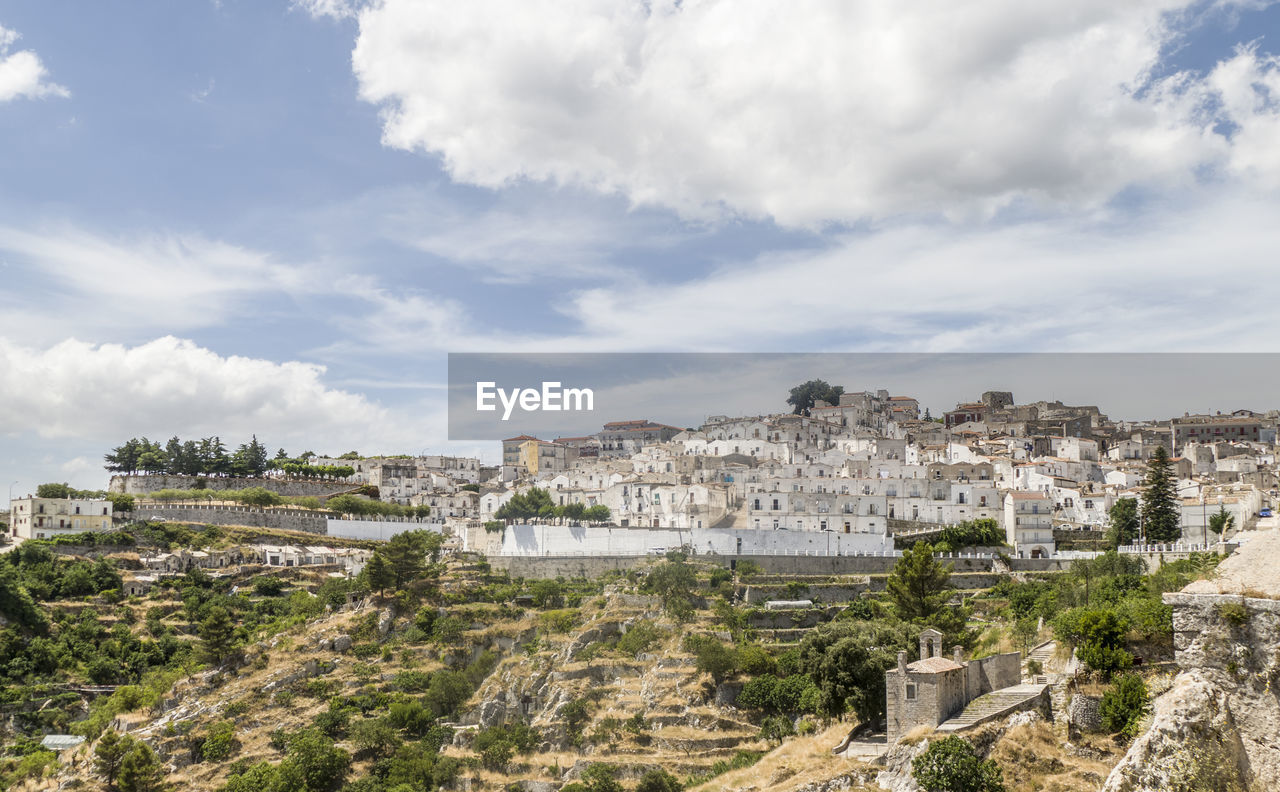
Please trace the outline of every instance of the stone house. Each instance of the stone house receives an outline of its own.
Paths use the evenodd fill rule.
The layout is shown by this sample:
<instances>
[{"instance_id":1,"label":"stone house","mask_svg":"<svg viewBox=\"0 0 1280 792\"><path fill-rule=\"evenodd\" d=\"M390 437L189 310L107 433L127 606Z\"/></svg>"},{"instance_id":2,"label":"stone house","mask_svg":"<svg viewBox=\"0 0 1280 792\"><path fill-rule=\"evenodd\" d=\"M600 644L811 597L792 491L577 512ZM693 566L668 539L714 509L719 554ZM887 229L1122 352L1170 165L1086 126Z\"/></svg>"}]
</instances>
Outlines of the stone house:
<instances>
[{"instance_id":1,"label":"stone house","mask_svg":"<svg viewBox=\"0 0 1280 792\"><path fill-rule=\"evenodd\" d=\"M886 716L887 744L891 746L906 733L920 726L935 728L960 713L969 702L989 692L1017 685L1021 682L1021 656L1018 652L995 655L977 660L964 661L962 647L955 645L951 658L943 657L943 633L930 627L920 634L920 659L908 664L906 651L898 652L897 667L886 672Z\"/></svg>"}]
</instances>

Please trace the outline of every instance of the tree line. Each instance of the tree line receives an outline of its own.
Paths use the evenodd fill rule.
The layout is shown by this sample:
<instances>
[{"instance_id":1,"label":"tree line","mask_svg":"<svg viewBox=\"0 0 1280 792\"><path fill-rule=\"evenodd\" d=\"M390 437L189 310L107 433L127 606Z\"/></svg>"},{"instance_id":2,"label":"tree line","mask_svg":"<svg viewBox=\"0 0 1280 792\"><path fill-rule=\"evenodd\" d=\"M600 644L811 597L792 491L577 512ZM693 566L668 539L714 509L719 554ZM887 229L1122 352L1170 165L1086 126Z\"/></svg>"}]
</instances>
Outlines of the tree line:
<instances>
[{"instance_id":1,"label":"tree line","mask_svg":"<svg viewBox=\"0 0 1280 792\"><path fill-rule=\"evenodd\" d=\"M522 493L518 493L500 507L494 515L499 520L522 520L535 518L552 519L556 518L597 522L607 522L611 517L611 510L606 506L601 505L587 506L581 503L571 503L563 505L554 504L548 491L540 488L532 488Z\"/></svg>"},{"instance_id":2,"label":"tree line","mask_svg":"<svg viewBox=\"0 0 1280 792\"><path fill-rule=\"evenodd\" d=\"M234 451L230 451L219 436L184 441L175 435L162 445L145 437L132 438L104 455L105 468L109 471L129 474L142 473L154 474L259 477L270 471L278 471L287 475L306 478L345 478L354 474L354 468L349 465L317 465L310 462L314 454L308 451L294 459L282 448L271 458L266 446L253 435L249 442L240 444Z\"/></svg>"}]
</instances>

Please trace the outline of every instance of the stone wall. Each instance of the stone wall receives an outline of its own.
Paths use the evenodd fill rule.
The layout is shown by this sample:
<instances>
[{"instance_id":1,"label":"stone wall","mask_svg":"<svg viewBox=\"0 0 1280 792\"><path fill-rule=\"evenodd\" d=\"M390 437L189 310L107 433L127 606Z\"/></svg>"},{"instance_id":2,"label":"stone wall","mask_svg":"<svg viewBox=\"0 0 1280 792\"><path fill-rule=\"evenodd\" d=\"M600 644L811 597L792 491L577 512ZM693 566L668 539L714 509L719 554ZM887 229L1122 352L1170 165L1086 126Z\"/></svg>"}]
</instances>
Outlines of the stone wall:
<instances>
[{"instance_id":1,"label":"stone wall","mask_svg":"<svg viewBox=\"0 0 1280 792\"><path fill-rule=\"evenodd\" d=\"M766 573L802 576L843 575L878 575L868 580L867 589L880 592L885 586L884 575L890 571L896 559L870 556L846 556L840 557L743 555L739 556L695 556L694 561L716 564L728 568L739 562L750 560L760 565ZM527 556L490 555L488 559L492 569L508 571L511 575L533 579L554 578L562 575L566 577L594 577L610 571L636 569L663 559L661 555ZM990 587L1000 580L1002 576L991 572L989 559L955 559L957 570L951 581L957 588L970 589ZM971 566L985 571L960 573L961 568Z\"/></svg>"},{"instance_id":2,"label":"stone wall","mask_svg":"<svg viewBox=\"0 0 1280 792\"><path fill-rule=\"evenodd\" d=\"M107 491L141 496L164 489L206 489L212 491L224 491L261 487L284 496L312 496L321 498L351 490L354 485L340 481L319 481L303 479L283 479L277 478L181 476L177 475L159 474L155 475L116 475L111 477Z\"/></svg>"},{"instance_id":3,"label":"stone wall","mask_svg":"<svg viewBox=\"0 0 1280 792\"><path fill-rule=\"evenodd\" d=\"M994 690L1021 684L1021 655L1017 652L999 654L969 661L967 667L968 678L967 682L968 698L971 700Z\"/></svg>"},{"instance_id":4,"label":"stone wall","mask_svg":"<svg viewBox=\"0 0 1280 792\"><path fill-rule=\"evenodd\" d=\"M1088 733L1101 731L1102 725L1100 710L1101 697L1080 694L1073 695L1068 708L1067 717L1068 725L1075 730Z\"/></svg>"},{"instance_id":5,"label":"stone wall","mask_svg":"<svg viewBox=\"0 0 1280 792\"><path fill-rule=\"evenodd\" d=\"M258 527L305 532L324 535L327 527L326 513L300 509L260 508L241 506L201 505L154 505L139 504L134 513L135 519L142 521L157 519L185 523Z\"/></svg>"}]
</instances>

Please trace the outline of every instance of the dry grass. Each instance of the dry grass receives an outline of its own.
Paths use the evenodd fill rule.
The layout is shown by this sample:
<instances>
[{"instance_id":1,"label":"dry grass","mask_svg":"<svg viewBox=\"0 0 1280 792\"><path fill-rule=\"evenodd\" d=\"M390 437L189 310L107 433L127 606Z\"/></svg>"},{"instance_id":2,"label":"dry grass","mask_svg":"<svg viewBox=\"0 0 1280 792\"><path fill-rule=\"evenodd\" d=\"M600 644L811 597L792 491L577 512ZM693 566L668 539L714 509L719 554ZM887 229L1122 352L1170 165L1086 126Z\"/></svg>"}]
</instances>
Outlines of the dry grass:
<instances>
[{"instance_id":1,"label":"dry grass","mask_svg":"<svg viewBox=\"0 0 1280 792\"><path fill-rule=\"evenodd\" d=\"M1093 792L1100 788L1111 768L1120 757L1112 752L1116 747L1108 742L1092 741L1091 749L1105 754L1106 762L1067 753L1050 724L1038 722L1010 730L995 743L989 755L1001 765L1007 789L1013 792Z\"/></svg>"},{"instance_id":2,"label":"dry grass","mask_svg":"<svg viewBox=\"0 0 1280 792\"><path fill-rule=\"evenodd\" d=\"M826 780L845 773L854 772L867 779L875 773L873 767L857 760L832 755L831 748L841 743L848 732L849 724L838 723L825 730L806 737L792 738L766 754L753 766L728 772L694 788L699 792L736 792L749 789L761 792L786 792L814 782ZM877 788L873 786L854 785L851 791Z\"/></svg>"}]
</instances>

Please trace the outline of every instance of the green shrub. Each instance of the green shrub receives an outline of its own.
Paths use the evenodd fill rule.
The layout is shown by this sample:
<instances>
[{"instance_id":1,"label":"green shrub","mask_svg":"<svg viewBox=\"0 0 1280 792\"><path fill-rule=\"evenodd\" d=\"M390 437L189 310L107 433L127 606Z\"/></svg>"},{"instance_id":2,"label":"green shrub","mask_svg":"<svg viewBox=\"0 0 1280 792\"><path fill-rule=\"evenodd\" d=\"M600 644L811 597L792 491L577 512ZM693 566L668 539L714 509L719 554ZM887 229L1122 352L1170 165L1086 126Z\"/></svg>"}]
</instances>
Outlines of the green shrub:
<instances>
[{"instance_id":1,"label":"green shrub","mask_svg":"<svg viewBox=\"0 0 1280 792\"><path fill-rule=\"evenodd\" d=\"M629 656L634 657L647 651L661 639L662 635L658 628L648 621L641 621L634 624L622 635L618 639L616 647L619 651Z\"/></svg>"},{"instance_id":2,"label":"green shrub","mask_svg":"<svg viewBox=\"0 0 1280 792\"><path fill-rule=\"evenodd\" d=\"M773 715L765 718L761 724L760 737L768 741L780 743L787 737L795 734L792 722L787 718L780 715Z\"/></svg>"},{"instance_id":3,"label":"green shrub","mask_svg":"<svg viewBox=\"0 0 1280 792\"><path fill-rule=\"evenodd\" d=\"M635 788L635 792L682 792L684 787L676 778L661 768L647 771L640 779Z\"/></svg>"},{"instance_id":4,"label":"green shrub","mask_svg":"<svg viewBox=\"0 0 1280 792\"><path fill-rule=\"evenodd\" d=\"M1247 623L1248 619L1248 612L1243 603L1235 602L1221 602L1216 607L1216 612L1219 618L1233 627L1238 628Z\"/></svg>"},{"instance_id":5,"label":"green shrub","mask_svg":"<svg viewBox=\"0 0 1280 792\"><path fill-rule=\"evenodd\" d=\"M222 721L212 725L209 729L208 733L201 744L201 756L205 762L220 762L231 756L237 748L239 744L235 736L235 725L230 721Z\"/></svg>"},{"instance_id":6,"label":"green shrub","mask_svg":"<svg viewBox=\"0 0 1280 792\"><path fill-rule=\"evenodd\" d=\"M1103 726L1109 731L1121 733L1130 738L1136 736L1141 720L1148 708L1149 696L1142 678L1136 674L1126 674L1121 677L1105 691L1100 704L1100 712Z\"/></svg>"},{"instance_id":7,"label":"green shrub","mask_svg":"<svg viewBox=\"0 0 1280 792\"><path fill-rule=\"evenodd\" d=\"M1003 792L1005 788L1000 769L993 760L984 760L979 756L971 743L960 737L953 735L931 741L926 750L912 760L912 776L924 792Z\"/></svg>"}]
</instances>

